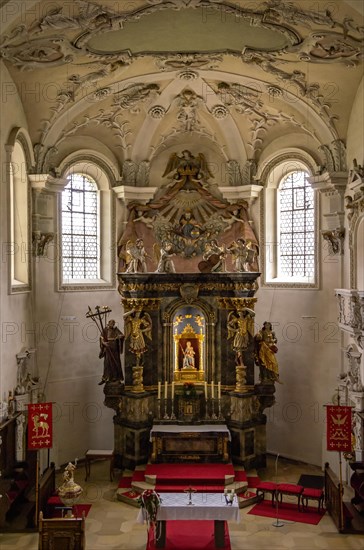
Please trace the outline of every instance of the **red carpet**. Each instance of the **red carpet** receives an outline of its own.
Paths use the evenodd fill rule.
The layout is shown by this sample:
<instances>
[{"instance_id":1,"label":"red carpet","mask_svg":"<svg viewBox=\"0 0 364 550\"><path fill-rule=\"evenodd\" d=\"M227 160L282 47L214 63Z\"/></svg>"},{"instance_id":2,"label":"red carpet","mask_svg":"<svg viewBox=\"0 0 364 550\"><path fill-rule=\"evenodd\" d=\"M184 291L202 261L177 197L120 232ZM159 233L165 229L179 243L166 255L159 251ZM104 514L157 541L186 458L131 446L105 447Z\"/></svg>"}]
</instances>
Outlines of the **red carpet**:
<instances>
[{"instance_id":1,"label":"red carpet","mask_svg":"<svg viewBox=\"0 0 364 550\"><path fill-rule=\"evenodd\" d=\"M214 521L210 520L192 521L181 521L175 520L167 522L166 545L164 550L215 550L214 535ZM227 523L225 521L225 550L231 550L229 532ZM150 530L150 536L147 545L146 550L155 550L156 548L152 533Z\"/></svg>"},{"instance_id":2,"label":"red carpet","mask_svg":"<svg viewBox=\"0 0 364 550\"><path fill-rule=\"evenodd\" d=\"M278 515L275 505L273 508L270 500L264 500L253 507L248 513L249 514L273 518L278 518L281 520L317 525L326 512L317 512L317 507L308 507L306 511L300 513L298 510L297 504L293 504L284 502L283 504L279 504L278 509Z\"/></svg>"},{"instance_id":3,"label":"red carpet","mask_svg":"<svg viewBox=\"0 0 364 550\"><path fill-rule=\"evenodd\" d=\"M232 465L224 464L196 464L174 463L170 464L147 464L145 472L145 476L156 475L156 481L155 490L159 492L179 492L191 486L198 491L211 492L223 492L225 485L225 476L234 476L234 469Z\"/></svg>"},{"instance_id":4,"label":"red carpet","mask_svg":"<svg viewBox=\"0 0 364 550\"><path fill-rule=\"evenodd\" d=\"M146 475L156 475L159 483L174 481L184 479L192 480L197 480L201 483L210 482L225 481L225 476L228 475L234 476L234 467L229 464L194 464L174 463L172 464L147 464L145 472Z\"/></svg>"}]
</instances>

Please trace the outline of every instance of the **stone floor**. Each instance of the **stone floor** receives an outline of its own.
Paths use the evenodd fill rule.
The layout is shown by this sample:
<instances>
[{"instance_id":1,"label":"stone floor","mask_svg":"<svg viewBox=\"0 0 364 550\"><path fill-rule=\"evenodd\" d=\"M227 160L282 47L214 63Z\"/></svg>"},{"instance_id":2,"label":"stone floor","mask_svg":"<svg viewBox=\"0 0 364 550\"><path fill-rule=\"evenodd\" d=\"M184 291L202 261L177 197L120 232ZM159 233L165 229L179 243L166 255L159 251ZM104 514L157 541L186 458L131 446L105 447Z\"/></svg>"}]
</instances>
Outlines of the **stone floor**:
<instances>
[{"instance_id":1,"label":"stone floor","mask_svg":"<svg viewBox=\"0 0 364 550\"><path fill-rule=\"evenodd\" d=\"M84 489L81 503L92 503L86 522L86 550L146 550L146 526L136 523L138 509L116 500L115 494L118 476L116 471L115 482L110 482L108 478L108 463L100 461L92 464L90 479L84 483L84 469L82 465L76 470L75 479ZM288 522L278 528L274 526L275 519L248 515L249 507L240 510L241 523L230 523L229 527L232 550L364 550L364 537L357 535L339 535L330 517L327 513L317 526ZM277 481L296 482L301 474L323 475L321 469L315 466L290 461L280 458L277 477L275 471L275 459L268 457L267 468L258 472L261 479ZM20 549L25 550L38 550L38 537L37 533L23 534L0 534L0 550ZM58 486L62 481L60 476Z\"/></svg>"}]
</instances>

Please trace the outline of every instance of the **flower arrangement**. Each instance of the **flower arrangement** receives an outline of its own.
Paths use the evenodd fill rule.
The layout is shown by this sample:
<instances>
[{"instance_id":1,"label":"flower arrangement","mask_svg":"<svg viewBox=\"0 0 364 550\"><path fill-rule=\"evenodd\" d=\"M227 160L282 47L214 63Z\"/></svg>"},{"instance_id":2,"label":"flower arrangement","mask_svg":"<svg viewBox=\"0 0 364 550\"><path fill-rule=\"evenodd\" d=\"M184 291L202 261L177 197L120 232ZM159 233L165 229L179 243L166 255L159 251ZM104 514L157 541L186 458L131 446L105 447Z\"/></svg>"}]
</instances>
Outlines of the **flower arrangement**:
<instances>
[{"instance_id":1,"label":"flower arrangement","mask_svg":"<svg viewBox=\"0 0 364 550\"><path fill-rule=\"evenodd\" d=\"M147 522L152 525L156 522L157 514L161 501L160 495L155 491L151 489L146 489L148 490L144 490L137 500L141 507L145 510Z\"/></svg>"},{"instance_id":2,"label":"flower arrangement","mask_svg":"<svg viewBox=\"0 0 364 550\"><path fill-rule=\"evenodd\" d=\"M183 386L183 392L184 396L188 397L192 397L196 396L196 390L195 385L191 382L185 382Z\"/></svg>"}]
</instances>

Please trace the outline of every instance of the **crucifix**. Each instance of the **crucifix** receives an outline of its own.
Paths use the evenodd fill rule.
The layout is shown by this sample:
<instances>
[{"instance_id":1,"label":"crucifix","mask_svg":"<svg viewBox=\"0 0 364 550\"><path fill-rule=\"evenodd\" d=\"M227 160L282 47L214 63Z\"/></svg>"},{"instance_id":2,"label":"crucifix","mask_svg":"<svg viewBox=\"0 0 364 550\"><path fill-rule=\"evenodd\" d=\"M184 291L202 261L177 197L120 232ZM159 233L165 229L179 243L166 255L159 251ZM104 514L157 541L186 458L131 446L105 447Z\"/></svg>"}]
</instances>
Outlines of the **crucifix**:
<instances>
[{"instance_id":1,"label":"crucifix","mask_svg":"<svg viewBox=\"0 0 364 550\"><path fill-rule=\"evenodd\" d=\"M188 505L193 505L192 500L192 493L197 492L197 490L193 488L191 486L186 489L183 491L189 494L189 498Z\"/></svg>"}]
</instances>

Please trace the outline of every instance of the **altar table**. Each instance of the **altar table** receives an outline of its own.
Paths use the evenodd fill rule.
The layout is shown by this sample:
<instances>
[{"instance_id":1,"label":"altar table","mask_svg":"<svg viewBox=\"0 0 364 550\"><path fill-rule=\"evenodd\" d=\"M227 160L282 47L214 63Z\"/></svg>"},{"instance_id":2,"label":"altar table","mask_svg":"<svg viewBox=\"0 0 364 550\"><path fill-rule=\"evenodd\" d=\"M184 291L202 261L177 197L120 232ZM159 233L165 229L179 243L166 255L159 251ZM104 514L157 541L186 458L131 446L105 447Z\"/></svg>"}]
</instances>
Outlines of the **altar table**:
<instances>
[{"instance_id":1,"label":"altar table","mask_svg":"<svg viewBox=\"0 0 364 550\"><path fill-rule=\"evenodd\" d=\"M161 504L158 510L157 517L157 526L156 530L157 536L156 543L156 547L161 548L165 547L166 539L166 522L173 520L185 520L189 521L202 520L214 520L215 530L215 546L219 548L224 548L224 525L225 521L240 521L239 507L236 496L230 506L226 504L224 493L192 493L192 505L188 504L190 496L186 493L161 493ZM145 518L145 509L140 509L137 520L139 522L143 522Z\"/></svg>"},{"instance_id":2,"label":"altar table","mask_svg":"<svg viewBox=\"0 0 364 550\"><path fill-rule=\"evenodd\" d=\"M222 424L188 425L174 424L162 424L153 426L150 433L150 439L152 443L152 447L151 462L230 462L228 445L232 435L226 425Z\"/></svg>"}]
</instances>

